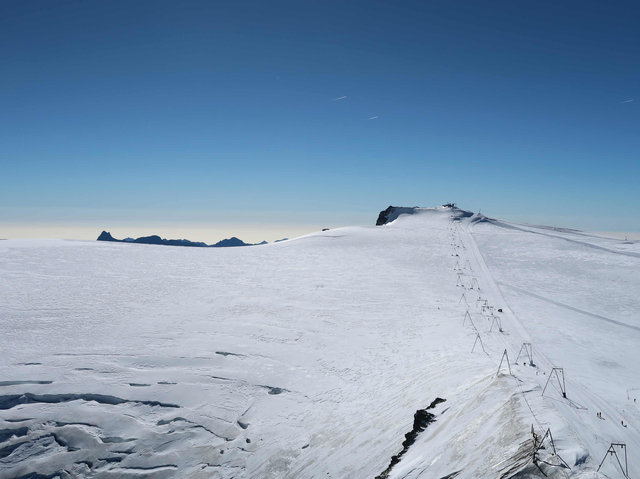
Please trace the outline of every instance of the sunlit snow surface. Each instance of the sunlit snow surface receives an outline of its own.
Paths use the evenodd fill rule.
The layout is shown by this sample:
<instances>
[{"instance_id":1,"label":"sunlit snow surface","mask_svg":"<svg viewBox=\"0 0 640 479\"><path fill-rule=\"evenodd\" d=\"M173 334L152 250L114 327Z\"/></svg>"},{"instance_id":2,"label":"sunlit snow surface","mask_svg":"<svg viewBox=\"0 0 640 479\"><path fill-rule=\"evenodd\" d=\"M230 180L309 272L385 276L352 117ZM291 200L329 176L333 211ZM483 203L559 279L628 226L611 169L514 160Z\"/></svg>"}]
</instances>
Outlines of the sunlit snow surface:
<instances>
[{"instance_id":1,"label":"sunlit snow surface","mask_svg":"<svg viewBox=\"0 0 640 479\"><path fill-rule=\"evenodd\" d=\"M386 469L412 427L414 414L438 397L447 399L433 410L437 418L417 439L390 473L389 478L442 478L457 472L456 478L544 477L532 462L531 426L540 437L550 428L558 455L553 455L549 441L537 454L548 477L605 477L594 473L612 442L627 443L629 476L640 475L640 381L640 245L571 231L511 224L448 208L410 210L385 226L335 229L272 245L213 249L51 240L0 240L0 478L13 478L35 473L48 477L208 478L373 478ZM514 362L524 342L532 343L535 367ZM553 366L564 369L567 399L554 379L541 394ZM599 472L611 478L623 477L615 457L609 455ZM508 352L512 375L505 364L496 375L505 348ZM495 309L481 311L478 295Z\"/></svg>"}]
</instances>

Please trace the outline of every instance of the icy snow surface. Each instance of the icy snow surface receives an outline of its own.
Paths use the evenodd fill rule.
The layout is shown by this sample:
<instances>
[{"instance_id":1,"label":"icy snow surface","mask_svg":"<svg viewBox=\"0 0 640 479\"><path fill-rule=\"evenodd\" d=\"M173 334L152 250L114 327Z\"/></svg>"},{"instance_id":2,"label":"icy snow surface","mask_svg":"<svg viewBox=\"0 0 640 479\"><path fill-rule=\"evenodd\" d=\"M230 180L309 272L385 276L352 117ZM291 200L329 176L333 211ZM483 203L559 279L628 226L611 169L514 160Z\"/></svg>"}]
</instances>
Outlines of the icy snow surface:
<instances>
[{"instance_id":1,"label":"icy snow surface","mask_svg":"<svg viewBox=\"0 0 640 479\"><path fill-rule=\"evenodd\" d=\"M446 400L429 411L436 416L390 471L388 478L477 478L540 477L621 478L625 450L617 447L617 456L605 455L612 442L626 444L629 477L640 476L640 373L640 246L634 243L568 230L509 223L451 208L414 209L383 226L340 228L270 245L243 248L207 249L60 240L0 240L0 476L107 478L373 478L384 472L414 424L414 414L440 397ZM535 455L532 427L539 441L550 431ZM533 366L521 347L531 342Z\"/></svg>"}]
</instances>

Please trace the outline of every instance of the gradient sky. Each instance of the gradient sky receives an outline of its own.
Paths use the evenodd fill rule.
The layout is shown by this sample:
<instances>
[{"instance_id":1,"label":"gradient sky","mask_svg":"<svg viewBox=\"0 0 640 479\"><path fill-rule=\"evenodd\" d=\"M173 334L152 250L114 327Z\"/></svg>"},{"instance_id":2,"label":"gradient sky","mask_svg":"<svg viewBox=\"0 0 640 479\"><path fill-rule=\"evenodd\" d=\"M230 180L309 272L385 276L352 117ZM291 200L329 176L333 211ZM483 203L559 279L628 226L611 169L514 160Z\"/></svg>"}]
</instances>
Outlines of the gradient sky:
<instances>
[{"instance_id":1,"label":"gradient sky","mask_svg":"<svg viewBox=\"0 0 640 479\"><path fill-rule=\"evenodd\" d=\"M389 205L434 206L450 201L494 217L603 231L640 231L640 3L591 1L306 1L127 1L3 0L0 11L0 237L17 237L40 227L58 228L61 237L97 236L102 229L157 228L254 228L250 241L287 236L286 230L374 223L379 211Z\"/></svg>"}]
</instances>

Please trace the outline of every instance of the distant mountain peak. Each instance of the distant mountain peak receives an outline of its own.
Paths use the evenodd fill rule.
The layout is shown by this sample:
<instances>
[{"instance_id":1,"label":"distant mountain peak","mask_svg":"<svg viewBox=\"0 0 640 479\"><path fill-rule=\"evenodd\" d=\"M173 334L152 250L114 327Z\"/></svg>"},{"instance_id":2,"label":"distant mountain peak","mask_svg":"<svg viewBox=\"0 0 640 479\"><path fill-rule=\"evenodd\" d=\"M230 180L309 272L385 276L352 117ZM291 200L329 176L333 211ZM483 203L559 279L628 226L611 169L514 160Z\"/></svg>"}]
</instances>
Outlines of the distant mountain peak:
<instances>
[{"instance_id":1,"label":"distant mountain peak","mask_svg":"<svg viewBox=\"0 0 640 479\"><path fill-rule=\"evenodd\" d=\"M249 245L243 242L243 241L236 237L230 237L232 238L222 240L211 246L216 247L229 247L242 246L246 246Z\"/></svg>"},{"instance_id":2,"label":"distant mountain peak","mask_svg":"<svg viewBox=\"0 0 640 479\"><path fill-rule=\"evenodd\" d=\"M236 237L224 239L212 245L208 245L203 242L195 242L184 239L164 239L157 235L142 237L135 239L131 238L127 238L123 240L115 239L108 231L103 231L97 239L97 241L120 242L144 244L178 246L201 247L226 247L249 246L253 246L253 244L248 244ZM265 240L258 244L268 244Z\"/></svg>"},{"instance_id":3,"label":"distant mountain peak","mask_svg":"<svg viewBox=\"0 0 640 479\"><path fill-rule=\"evenodd\" d=\"M97 241L108 241L117 242L121 240L118 240L114 239L110 233L106 231L102 231L102 232L97 239Z\"/></svg>"}]
</instances>

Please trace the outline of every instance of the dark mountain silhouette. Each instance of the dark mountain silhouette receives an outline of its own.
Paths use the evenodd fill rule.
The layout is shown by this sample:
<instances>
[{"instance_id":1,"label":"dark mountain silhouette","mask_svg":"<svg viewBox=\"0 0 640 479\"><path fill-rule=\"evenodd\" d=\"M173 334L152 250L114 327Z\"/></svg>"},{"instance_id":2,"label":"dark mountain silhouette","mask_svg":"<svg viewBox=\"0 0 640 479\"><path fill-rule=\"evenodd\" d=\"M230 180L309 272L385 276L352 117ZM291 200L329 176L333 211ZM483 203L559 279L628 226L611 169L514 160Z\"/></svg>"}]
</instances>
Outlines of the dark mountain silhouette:
<instances>
[{"instance_id":1,"label":"dark mountain silhouette","mask_svg":"<svg viewBox=\"0 0 640 479\"><path fill-rule=\"evenodd\" d=\"M159 236L155 235L134 239L128 238L124 240L115 239L109 232L103 231L96 240L99 241L121 242L132 243L178 246L199 247L225 247L248 246L255 245L246 243L236 237L222 240L215 244L209 245L203 242L194 242L184 239L164 239ZM268 244L264 241L258 244Z\"/></svg>"},{"instance_id":2,"label":"dark mountain silhouette","mask_svg":"<svg viewBox=\"0 0 640 479\"><path fill-rule=\"evenodd\" d=\"M248 245L241 240L236 237L232 237L232 238L222 240L215 244L211 246L216 247L227 247L242 246L246 246Z\"/></svg>"},{"instance_id":3,"label":"dark mountain silhouette","mask_svg":"<svg viewBox=\"0 0 640 479\"><path fill-rule=\"evenodd\" d=\"M97 241L105 241L120 242L121 240L114 239L109 232L103 231L99 236L97 239Z\"/></svg>"}]
</instances>

